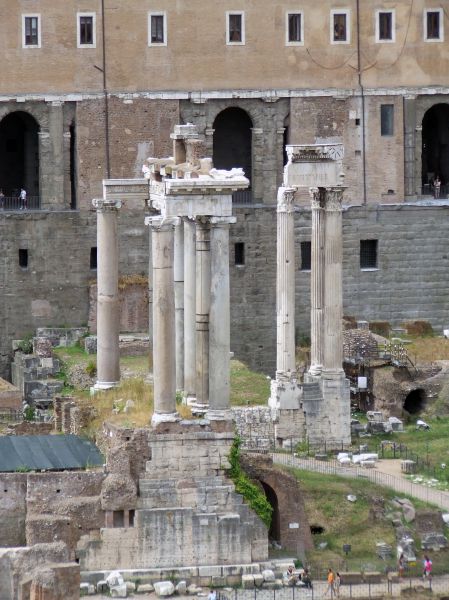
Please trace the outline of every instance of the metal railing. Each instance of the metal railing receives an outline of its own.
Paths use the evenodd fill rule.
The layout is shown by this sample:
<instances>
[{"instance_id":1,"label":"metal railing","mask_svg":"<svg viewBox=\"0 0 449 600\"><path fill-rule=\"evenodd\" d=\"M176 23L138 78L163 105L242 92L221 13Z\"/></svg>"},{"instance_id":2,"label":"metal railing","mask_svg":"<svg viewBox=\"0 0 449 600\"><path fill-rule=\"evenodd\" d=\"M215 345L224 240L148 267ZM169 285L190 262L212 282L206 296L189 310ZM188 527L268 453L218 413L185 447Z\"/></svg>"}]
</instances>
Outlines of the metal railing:
<instances>
[{"instance_id":1,"label":"metal railing","mask_svg":"<svg viewBox=\"0 0 449 600\"><path fill-rule=\"evenodd\" d=\"M425 196L430 196L434 197L434 188L432 184L424 184L421 189L422 195ZM448 197L449 191L449 184L443 184L445 185L441 185L439 199L445 199Z\"/></svg>"},{"instance_id":2,"label":"metal railing","mask_svg":"<svg viewBox=\"0 0 449 600\"><path fill-rule=\"evenodd\" d=\"M40 203L40 196L27 196L26 200L25 202L19 198L15 196L4 196L0 198L0 210L7 211L32 210L38 210L41 208Z\"/></svg>"}]
</instances>

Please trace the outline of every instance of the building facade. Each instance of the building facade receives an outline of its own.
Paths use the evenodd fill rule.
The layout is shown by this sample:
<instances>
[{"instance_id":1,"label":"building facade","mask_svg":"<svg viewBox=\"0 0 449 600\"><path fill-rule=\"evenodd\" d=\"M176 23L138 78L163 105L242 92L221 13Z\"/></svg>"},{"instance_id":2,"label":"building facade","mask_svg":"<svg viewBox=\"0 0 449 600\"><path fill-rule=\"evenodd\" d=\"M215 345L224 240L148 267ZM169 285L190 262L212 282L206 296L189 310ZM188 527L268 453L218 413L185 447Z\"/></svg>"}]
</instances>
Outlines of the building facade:
<instances>
[{"instance_id":1,"label":"building facade","mask_svg":"<svg viewBox=\"0 0 449 600\"><path fill-rule=\"evenodd\" d=\"M238 220L233 232L232 270L232 350L255 366L272 373L275 355L275 200L285 161L284 144L343 143L345 148L345 268L344 273L345 313L360 318L387 320L396 324L408 319L425 318L438 328L447 323L448 246L444 229L448 209L443 202L431 205L434 178L441 179L441 198L449 193L449 11L443 0L340 0L226 1L192 2L167 3L154 0L70 0L60 5L48 0L0 0L0 50L3 60L0 82L0 186L4 195L0 217L1 238L0 370L6 374L12 340L45 325L81 325L88 321L88 286L94 278L95 219L91 199L102 195L102 179L139 177L145 157L170 155L169 133L179 121L196 124L217 167L243 166L251 182L251 190L235 194L234 202ZM147 241L143 223L145 208L125 207L120 212L121 274L148 273ZM298 284L297 295L299 334L308 334L310 213L308 193L302 194L297 219ZM27 189L27 211L17 200L21 187Z\"/></svg>"}]
</instances>

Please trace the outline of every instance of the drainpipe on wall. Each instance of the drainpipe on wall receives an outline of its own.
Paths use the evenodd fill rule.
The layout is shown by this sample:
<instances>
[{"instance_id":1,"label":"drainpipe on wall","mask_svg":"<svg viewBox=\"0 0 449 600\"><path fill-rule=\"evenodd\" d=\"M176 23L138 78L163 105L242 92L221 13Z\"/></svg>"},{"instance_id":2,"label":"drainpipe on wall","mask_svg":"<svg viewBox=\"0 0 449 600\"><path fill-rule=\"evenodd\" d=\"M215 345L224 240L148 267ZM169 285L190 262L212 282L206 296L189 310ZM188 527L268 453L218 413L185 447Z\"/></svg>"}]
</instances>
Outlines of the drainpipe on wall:
<instances>
[{"instance_id":1,"label":"drainpipe on wall","mask_svg":"<svg viewBox=\"0 0 449 600\"><path fill-rule=\"evenodd\" d=\"M106 63L106 50L105 27L105 0L101 0L102 29L102 47L103 61L102 65L103 81L103 88L105 112L105 140L106 162L106 175L109 180L110 177L110 155L109 132L109 116L108 95L107 86Z\"/></svg>"},{"instance_id":2,"label":"drainpipe on wall","mask_svg":"<svg viewBox=\"0 0 449 600\"><path fill-rule=\"evenodd\" d=\"M365 117L365 99L364 88L362 82L361 57L360 44L360 0L356 0L357 38L357 61L358 83L360 89L362 113L361 115L362 135L362 169L363 191L363 204L366 205L367 201L366 163L366 140Z\"/></svg>"}]
</instances>

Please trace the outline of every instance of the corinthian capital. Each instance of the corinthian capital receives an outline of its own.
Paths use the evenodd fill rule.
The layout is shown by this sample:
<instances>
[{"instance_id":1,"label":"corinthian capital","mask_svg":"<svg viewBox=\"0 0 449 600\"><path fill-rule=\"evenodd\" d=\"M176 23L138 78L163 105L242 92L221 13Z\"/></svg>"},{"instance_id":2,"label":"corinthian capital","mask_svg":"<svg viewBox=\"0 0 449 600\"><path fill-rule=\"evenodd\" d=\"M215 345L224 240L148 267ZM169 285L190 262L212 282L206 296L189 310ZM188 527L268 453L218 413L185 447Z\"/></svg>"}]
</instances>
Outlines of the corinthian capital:
<instances>
[{"instance_id":1,"label":"corinthian capital","mask_svg":"<svg viewBox=\"0 0 449 600\"><path fill-rule=\"evenodd\" d=\"M334 186L325 188L326 204L326 211L342 211L342 203L343 195L345 188L341 186Z\"/></svg>"},{"instance_id":2,"label":"corinthian capital","mask_svg":"<svg viewBox=\"0 0 449 600\"><path fill-rule=\"evenodd\" d=\"M294 203L296 188L286 188L282 187L278 189L277 206L277 212L287 212L289 213L294 212Z\"/></svg>"},{"instance_id":3,"label":"corinthian capital","mask_svg":"<svg viewBox=\"0 0 449 600\"><path fill-rule=\"evenodd\" d=\"M325 188L319 187L309 188L309 192L311 199L311 209L325 209Z\"/></svg>"},{"instance_id":4,"label":"corinthian capital","mask_svg":"<svg viewBox=\"0 0 449 600\"><path fill-rule=\"evenodd\" d=\"M97 199L93 199L92 202L93 206L99 211L112 211L120 209L122 204L120 200L99 198Z\"/></svg>"}]
</instances>

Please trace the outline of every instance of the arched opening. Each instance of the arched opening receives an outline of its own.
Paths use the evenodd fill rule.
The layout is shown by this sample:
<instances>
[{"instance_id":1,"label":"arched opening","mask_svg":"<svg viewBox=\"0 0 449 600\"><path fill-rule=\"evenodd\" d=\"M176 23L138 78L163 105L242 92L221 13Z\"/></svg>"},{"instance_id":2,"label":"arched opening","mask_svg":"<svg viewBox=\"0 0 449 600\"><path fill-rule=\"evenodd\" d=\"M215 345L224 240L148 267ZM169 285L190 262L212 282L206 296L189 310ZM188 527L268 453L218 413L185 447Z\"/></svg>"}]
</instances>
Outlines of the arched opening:
<instances>
[{"instance_id":1,"label":"arched opening","mask_svg":"<svg viewBox=\"0 0 449 600\"><path fill-rule=\"evenodd\" d=\"M236 107L232 107L224 110L217 115L213 125L214 130L213 143L213 158L214 166L219 169L229 169L239 167L243 168L246 176L251 182L252 160L252 130L253 125L251 119L245 111Z\"/></svg>"},{"instance_id":2,"label":"arched opening","mask_svg":"<svg viewBox=\"0 0 449 600\"><path fill-rule=\"evenodd\" d=\"M26 112L18 111L6 115L0 123L0 185L6 197L17 197L22 186L26 190L29 208L33 205L33 197L37 198L39 194L39 144L38 139L39 125L33 117Z\"/></svg>"},{"instance_id":3,"label":"arched opening","mask_svg":"<svg viewBox=\"0 0 449 600\"><path fill-rule=\"evenodd\" d=\"M320 535L324 533L325 533L325 529L323 526L315 524L311 525L310 526L310 530L312 535Z\"/></svg>"},{"instance_id":4,"label":"arched opening","mask_svg":"<svg viewBox=\"0 0 449 600\"><path fill-rule=\"evenodd\" d=\"M422 182L424 193L431 193L433 180L437 175L441 181L441 186L447 186L449 183L449 104L436 104L425 113L422 123Z\"/></svg>"},{"instance_id":5,"label":"arched opening","mask_svg":"<svg viewBox=\"0 0 449 600\"><path fill-rule=\"evenodd\" d=\"M76 130L75 125L76 124L72 123L69 128L70 136L70 181L71 199L70 208L75 210L77 205L76 192Z\"/></svg>"},{"instance_id":6,"label":"arched opening","mask_svg":"<svg viewBox=\"0 0 449 600\"><path fill-rule=\"evenodd\" d=\"M280 543L281 539L280 530L280 514L277 495L273 488L267 484L265 482L261 481L266 497L273 509L271 523L269 531L269 539Z\"/></svg>"},{"instance_id":7,"label":"arched opening","mask_svg":"<svg viewBox=\"0 0 449 600\"><path fill-rule=\"evenodd\" d=\"M421 412L424 408L426 403L426 395L424 389L417 389L410 391L405 400L402 408L410 414L417 414Z\"/></svg>"}]
</instances>

